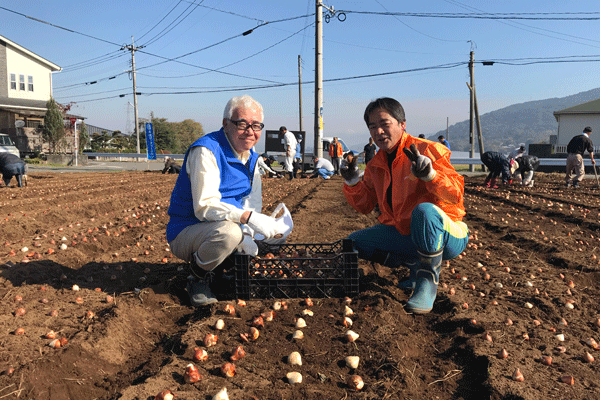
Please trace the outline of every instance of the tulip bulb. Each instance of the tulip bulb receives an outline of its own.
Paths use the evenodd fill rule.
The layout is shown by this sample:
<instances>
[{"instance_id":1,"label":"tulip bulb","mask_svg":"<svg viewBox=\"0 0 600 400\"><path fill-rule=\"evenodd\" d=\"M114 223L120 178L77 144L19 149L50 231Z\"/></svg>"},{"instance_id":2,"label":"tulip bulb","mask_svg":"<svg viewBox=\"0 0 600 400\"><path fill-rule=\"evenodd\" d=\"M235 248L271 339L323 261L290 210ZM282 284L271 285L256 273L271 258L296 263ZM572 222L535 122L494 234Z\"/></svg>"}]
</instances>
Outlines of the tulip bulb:
<instances>
[{"instance_id":1,"label":"tulip bulb","mask_svg":"<svg viewBox=\"0 0 600 400\"><path fill-rule=\"evenodd\" d=\"M297 384L302 382L302 375L298 372L290 372L286 374L286 377L289 383L292 384Z\"/></svg>"},{"instance_id":2,"label":"tulip bulb","mask_svg":"<svg viewBox=\"0 0 600 400\"><path fill-rule=\"evenodd\" d=\"M517 368L514 372L512 376L513 381L522 382L524 381L524 377L520 370L520 369Z\"/></svg>"},{"instance_id":3,"label":"tulip bulb","mask_svg":"<svg viewBox=\"0 0 600 400\"><path fill-rule=\"evenodd\" d=\"M500 359L504 359L508 357L508 353L506 349L501 349L497 356Z\"/></svg>"},{"instance_id":4,"label":"tulip bulb","mask_svg":"<svg viewBox=\"0 0 600 400\"><path fill-rule=\"evenodd\" d=\"M225 363L221 368L221 372L224 377L232 378L235 374L235 365L231 363Z\"/></svg>"},{"instance_id":5,"label":"tulip bulb","mask_svg":"<svg viewBox=\"0 0 600 400\"><path fill-rule=\"evenodd\" d=\"M260 315L263 317L264 321L270 322L273 321L273 320L275 316L275 312L271 310L269 311L267 311Z\"/></svg>"},{"instance_id":6,"label":"tulip bulb","mask_svg":"<svg viewBox=\"0 0 600 400\"><path fill-rule=\"evenodd\" d=\"M296 330L293 334L292 338L295 340L300 340L304 338L304 335L302 331L300 330Z\"/></svg>"},{"instance_id":7,"label":"tulip bulb","mask_svg":"<svg viewBox=\"0 0 600 400\"><path fill-rule=\"evenodd\" d=\"M257 327L261 326L260 327L264 326L264 321L262 316L257 316L259 317L255 317L252 321L252 325Z\"/></svg>"},{"instance_id":8,"label":"tulip bulb","mask_svg":"<svg viewBox=\"0 0 600 400\"><path fill-rule=\"evenodd\" d=\"M55 339L56 337L56 336L55 332L51 330L52 331L50 331L44 336L48 339Z\"/></svg>"},{"instance_id":9,"label":"tulip bulb","mask_svg":"<svg viewBox=\"0 0 600 400\"><path fill-rule=\"evenodd\" d=\"M302 364L302 358L300 353L298 352L293 352L288 356L287 360L290 365L296 365L301 366Z\"/></svg>"},{"instance_id":10,"label":"tulip bulb","mask_svg":"<svg viewBox=\"0 0 600 400\"><path fill-rule=\"evenodd\" d=\"M48 345L53 348L60 348L61 346L60 340L58 339L53 339Z\"/></svg>"},{"instance_id":11,"label":"tulip bulb","mask_svg":"<svg viewBox=\"0 0 600 400\"><path fill-rule=\"evenodd\" d=\"M346 333L346 338L348 341L349 342L354 342L358 339L359 335L359 334L351 330L348 330Z\"/></svg>"},{"instance_id":12,"label":"tulip bulb","mask_svg":"<svg viewBox=\"0 0 600 400\"><path fill-rule=\"evenodd\" d=\"M306 306L311 307L313 306L313 302L311 298L306 298L305 301L304 300Z\"/></svg>"},{"instance_id":13,"label":"tulip bulb","mask_svg":"<svg viewBox=\"0 0 600 400\"><path fill-rule=\"evenodd\" d=\"M596 351L599 347L598 344L595 340L594 338L589 338L585 340L585 343L594 349L596 349Z\"/></svg>"},{"instance_id":14,"label":"tulip bulb","mask_svg":"<svg viewBox=\"0 0 600 400\"><path fill-rule=\"evenodd\" d=\"M198 370L194 365L190 363L190 364L187 365L184 377L184 379L186 383L194 383L200 381L202 377L201 376Z\"/></svg>"},{"instance_id":15,"label":"tulip bulb","mask_svg":"<svg viewBox=\"0 0 600 400\"><path fill-rule=\"evenodd\" d=\"M229 400L226 387L224 387L216 394L212 397L212 400Z\"/></svg>"},{"instance_id":16,"label":"tulip bulb","mask_svg":"<svg viewBox=\"0 0 600 400\"><path fill-rule=\"evenodd\" d=\"M354 315L354 311L349 307L346 305L344 308L344 316L350 316Z\"/></svg>"},{"instance_id":17,"label":"tulip bulb","mask_svg":"<svg viewBox=\"0 0 600 400\"><path fill-rule=\"evenodd\" d=\"M241 307L245 307L247 305L245 300L241 299L237 299L237 304Z\"/></svg>"},{"instance_id":18,"label":"tulip bulb","mask_svg":"<svg viewBox=\"0 0 600 400\"><path fill-rule=\"evenodd\" d=\"M260 334L259 330L255 327L251 327L250 330L249 334L249 338L254 341L255 340L257 340Z\"/></svg>"},{"instance_id":19,"label":"tulip bulb","mask_svg":"<svg viewBox=\"0 0 600 400\"><path fill-rule=\"evenodd\" d=\"M195 349L194 347L194 355L193 360L197 362L200 361L204 361L208 359L208 354L205 349L201 349L196 347Z\"/></svg>"},{"instance_id":20,"label":"tulip bulb","mask_svg":"<svg viewBox=\"0 0 600 400\"><path fill-rule=\"evenodd\" d=\"M246 353L242 346L238 346L232 353L230 357L231 362L232 361L236 361L244 357Z\"/></svg>"},{"instance_id":21,"label":"tulip bulb","mask_svg":"<svg viewBox=\"0 0 600 400\"><path fill-rule=\"evenodd\" d=\"M571 385L573 385L575 382L574 377L569 375L563 375L565 376L561 376L560 381L561 379L561 382Z\"/></svg>"},{"instance_id":22,"label":"tulip bulb","mask_svg":"<svg viewBox=\"0 0 600 400\"><path fill-rule=\"evenodd\" d=\"M311 316L311 318L314 314L313 311L312 311L308 309L304 309L302 312L302 315L307 316Z\"/></svg>"},{"instance_id":23,"label":"tulip bulb","mask_svg":"<svg viewBox=\"0 0 600 400\"><path fill-rule=\"evenodd\" d=\"M359 364L360 358L359 356L347 356L345 359L346 365L351 368L354 369L356 369L357 368Z\"/></svg>"},{"instance_id":24,"label":"tulip bulb","mask_svg":"<svg viewBox=\"0 0 600 400\"><path fill-rule=\"evenodd\" d=\"M236 313L234 306L230 304L227 304L224 309L225 313L229 314L230 315L235 315L235 311Z\"/></svg>"},{"instance_id":25,"label":"tulip bulb","mask_svg":"<svg viewBox=\"0 0 600 400\"><path fill-rule=\"evenodd\" d=\"M589 352L586 352L583 358L585 362L589 362L588 363L594 362L595 359L594 358Z\"/></svg>"},{"instance_id":26,"label":"tulip bulb","mask_svg":"<svg viewBox=\"0 0 600 400\"><path fill-rule=\"evenodd\" d=\"M167 389L168 390L164 390L154 397L154 400L173 400L175 396L171 391Z\"/></svg>"},{"instance_id":27,"label":"tulip bulb","mask_svg":"<svg viewBox=\"0 0 600 400\"><path fill-rule=\"evenodd\" d=\"M224 329L224 325L225 325L224 321L222 319L218 319L215 323L214 327L216 330L220 330Z\"/></svg>"},{"instance_id":28,"label":"tulip bulb","mask_svg":"<svg viewBox=\"0 0 600 400\"><path fill-rule=\"evenodd\" d=\"M353 375L348 378L347 384L351 389L356 390L361 390L364 386L364 382L362 378L358 375Z\"/></svg>"},{"instance_id":29,"label":"tulip bulb","mask_svg":"<svg viewBox=\"0 0 600 400\"><path fill-rule=\"evenodd\" d=\"M343 322L342 320L342 325L347 328L350 328L352 326L353 322L349 317L344 317Z\"/></svg>"},{"instance_id":30,"label":"tulip bulb","mask_svg":"<svg viewBox=\"0 0 600 400\"><path fill-rule=\"evenodd\" d=\"M548 366L552 364L552 357L543 355L542 357L541 355L540 361L543 365L547 365Z\"/></svg>"},{"instance_id":31,"label":"tulip bulb","mask_svg":"<svg viewBox=\"0 0 600 400\"><path fill-rule=\"evenodd\" d=\"M296 322L295 327L299 329L303 328L307 326L305 320L302 318L296 318Z\"/></svg>"},{"instance_id":32,"label":"tulip bulb","mask_svg":"<svg viewBox=\"0 0 600 400\"><path fill-rule=\"evenodd\" d=\"M203 341L205 346L208 347L210 347L216 345L217 343L218 338L217 335L211 334L207 334L204 339Z\"/></svg>"}]
</instances>

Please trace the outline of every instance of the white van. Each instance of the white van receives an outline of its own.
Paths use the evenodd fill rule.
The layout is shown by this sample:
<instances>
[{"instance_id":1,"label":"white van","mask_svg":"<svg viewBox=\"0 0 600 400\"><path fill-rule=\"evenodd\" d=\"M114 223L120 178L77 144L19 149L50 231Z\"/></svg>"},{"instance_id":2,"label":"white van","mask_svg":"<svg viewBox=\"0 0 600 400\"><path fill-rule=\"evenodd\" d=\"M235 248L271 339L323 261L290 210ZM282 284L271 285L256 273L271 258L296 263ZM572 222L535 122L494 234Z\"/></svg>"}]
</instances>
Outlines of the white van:
<instances>
[{"instance_id":1,"label":"white van","mask_svg":"<svg viewBox=\"0 0 600 400\"><path fill-rule=\"evenodd\" d=\"M17 156L18 157L20 157L20 152L11 139L9 135L5 134L0 134L0 152L7 152Z\"/></svg>"}]
</instances>

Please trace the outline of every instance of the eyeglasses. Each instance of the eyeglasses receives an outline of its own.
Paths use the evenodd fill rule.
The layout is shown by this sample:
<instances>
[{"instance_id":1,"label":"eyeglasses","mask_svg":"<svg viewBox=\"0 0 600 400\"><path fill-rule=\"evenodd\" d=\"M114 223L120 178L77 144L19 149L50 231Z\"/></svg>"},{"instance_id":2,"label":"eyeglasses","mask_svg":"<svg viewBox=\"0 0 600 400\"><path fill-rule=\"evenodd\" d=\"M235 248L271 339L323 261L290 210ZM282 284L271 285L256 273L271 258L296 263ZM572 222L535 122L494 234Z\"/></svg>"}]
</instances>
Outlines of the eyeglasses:
<instances>
[{"instance_id":1,"label":"eyeglasses","mask_svg":"<svg viewBox=\"0 0 600 400\"><path fill-rule=\"evenodd\" d=\"M244 120L235 120L229 119L229 121L236 125L237 128L242 131L246 131L249 127L254 131L256 132L260 131L264 128L264 124L262 123L253 123L251 124Z\"/></svg>"}]
</instances>

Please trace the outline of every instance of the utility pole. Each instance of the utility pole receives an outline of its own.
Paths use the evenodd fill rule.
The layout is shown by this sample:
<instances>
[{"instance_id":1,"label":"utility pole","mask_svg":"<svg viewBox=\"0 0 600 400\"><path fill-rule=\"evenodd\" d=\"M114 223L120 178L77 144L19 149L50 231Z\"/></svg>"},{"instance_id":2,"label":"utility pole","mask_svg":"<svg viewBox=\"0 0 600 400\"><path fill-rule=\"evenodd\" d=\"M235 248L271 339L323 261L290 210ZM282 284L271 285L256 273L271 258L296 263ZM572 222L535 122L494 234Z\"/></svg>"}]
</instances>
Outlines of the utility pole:
<instances>
[{"instance_id":1,"label":"utility pole","mask_svg":"<svg viewBox=\"0 0 600 400\"><path fill-rule=\"evenodd\" d=\"M322 157L323 148L322 144L323 128L323 86L323 71L322 38L323 30L322 25L323 21L322 14L322 9L323 5L320 0L316 0L315 49L315 94L314 117L314 156L320 158Z\"/></svg>"},{"instance_id":2,"label":"utility pole","mask_svg":"<svg viewBox=\"0 0 600 400\"><path fill-rule=\"evenodd\" d=\"M301 55L298 55L298 74L299 96L299 129L302 133L303 129L303 124L302 101L302 85L301 62ZM306 147L306 137L303 138L305 145L301 148L303 148L302 157L302 172L304 172L305 159L304 161L305 152L304 150ZM303 135L306 136L306 133Z\"/></svg>"},{"instance_id":3,"label":"utility pole","mask_svg":"<svg viewBox=\"0 0 600 400\"><path fill-rule=\"evenodd\" d=\"M469 132L470 154L470 158L474 158L474 104L475 100L474 96L474 92L472 89L474 86L474 51L471 51L470 54L469 68L470 78L470 121ZM470 163L469 167L469 171L474 173L474 165Z\"/></svg>"},{"instance_id":4,"label":"utility pole","mask_svg":"<svg viewBox=\"0 0 600 400\"><path fill-rule=\"evenodd\" d=\"M134 42L133 35L132 37L132 45L130 46L128 45L123 47L122 49L126 49L131 51L132 61L132 73L133 89L134 109L135 133L137 142L136 149L137 154L140 154L141 150L140 149L140 144L139 127L138 116L137 93L136 81L135 60L135 51L143 47L135 47Z\"/></svg>"}]
</instances>

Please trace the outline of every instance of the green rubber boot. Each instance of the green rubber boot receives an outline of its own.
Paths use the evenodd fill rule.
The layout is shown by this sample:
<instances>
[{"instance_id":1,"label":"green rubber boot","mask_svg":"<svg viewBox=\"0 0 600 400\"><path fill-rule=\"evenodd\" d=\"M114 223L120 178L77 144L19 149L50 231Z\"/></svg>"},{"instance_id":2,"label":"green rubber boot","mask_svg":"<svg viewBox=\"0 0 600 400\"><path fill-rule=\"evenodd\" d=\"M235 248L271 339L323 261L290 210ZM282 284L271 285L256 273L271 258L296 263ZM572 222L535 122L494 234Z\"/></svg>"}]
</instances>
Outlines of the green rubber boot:
<instances>
[{"instance_id":1,"label":"green rubber boot","mask_svg":"<svg viewBox=\"0 0 600 400\"><path fill-rule=\"evenodd\" d=\"M425 314L431 311L437 294L437 290L441 268L443 250L432 254L426 254L419 252L420 262L416 271L416 284L413 292L405 307L408 312L419 314Z\"/></svg>"}]
</instances>

